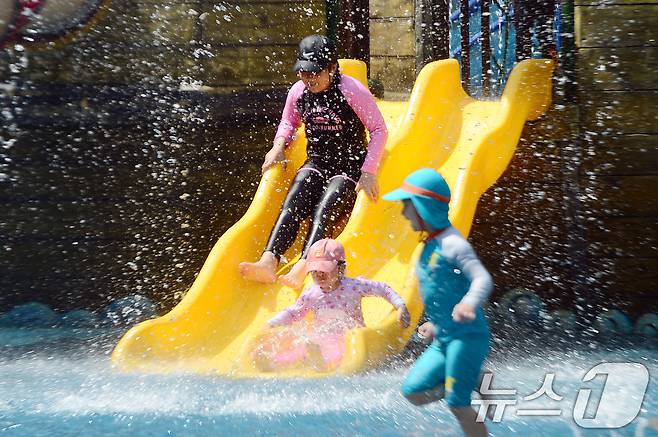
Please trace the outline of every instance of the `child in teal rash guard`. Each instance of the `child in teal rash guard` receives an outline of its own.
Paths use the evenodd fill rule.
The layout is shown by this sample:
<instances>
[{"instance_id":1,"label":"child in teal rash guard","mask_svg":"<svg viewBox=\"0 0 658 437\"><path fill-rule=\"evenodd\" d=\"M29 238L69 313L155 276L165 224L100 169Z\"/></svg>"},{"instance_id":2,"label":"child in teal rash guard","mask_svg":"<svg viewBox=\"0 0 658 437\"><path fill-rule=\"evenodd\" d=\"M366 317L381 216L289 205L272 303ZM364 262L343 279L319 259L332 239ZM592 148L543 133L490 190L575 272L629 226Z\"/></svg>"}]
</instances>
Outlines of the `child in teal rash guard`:
<instances>
[{"instance_id":1,"label":"child in teal rash guard","mask_svg":"<svg viewBox=\"0 0 658 437\"><path fill-rule=\"evenodd\" d=\"M403 215L411 224L414 230L428 233L416 270L426 315L433 326L434 340L425 352L414 363L402 386L403 395L416 406L444 399L459 422L466 436L487 436L485 424L476 421L477 413L471 406L471 392L476 389L483 363L488 353L490 335L487 321L481 308L494 287L491 276L482 264L470 244L450 223L448 217L450 190L443 177L433 169L421 169L409 174L401 187L384 196L384 200L401 200L404 204ZM425 324L420 331L426 333L430 330Z\"/></svg>"}]
</instances>

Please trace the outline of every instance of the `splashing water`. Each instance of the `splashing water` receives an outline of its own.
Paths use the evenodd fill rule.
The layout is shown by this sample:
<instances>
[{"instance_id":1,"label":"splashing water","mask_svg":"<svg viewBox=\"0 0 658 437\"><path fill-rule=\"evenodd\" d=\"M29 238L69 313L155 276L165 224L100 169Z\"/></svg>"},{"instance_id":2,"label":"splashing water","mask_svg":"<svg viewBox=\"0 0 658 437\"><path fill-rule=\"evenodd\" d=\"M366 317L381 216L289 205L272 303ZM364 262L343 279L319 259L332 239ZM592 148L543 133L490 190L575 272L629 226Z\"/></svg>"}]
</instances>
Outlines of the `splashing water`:
<instances>
[{"instance_id":1,"label":"splashing water","mask_svg":"<svg viewBox=\"0 0 658 437\"><path fill-rule=\"evenodd\" d=\"M423 408L412 407L400 394L399 389L409 364L401 360L393 367L351 377L335 377L319 380L233 380L212 376L180 374L168 375L124 374L111 365L108 354L120 333L116 330L60 330L0 330L0 433L13 436L80 435L92 436L99 435L135 436L148 435L289 435L293 433L308 436L343 435L365 436L460 435L458 424L441 401ZM573 404L584 374L595 365L603 361L643 363L653 375L658 369L658 354L655 349L634 349L621 352L607 351L593 353L588 351L557 352L543 351L527 356L513 354L509 358L493 357L487 366L496 375L492 388L516 388L518 405L507 407L502 423L487 423L492 436L524 435L596 436L601 435L640 436L658 435L655 413L658 409L658 390L655 384L650 384L638 417L629 426L616 430L586 429L577 427L572 419ZM559 403L547 398L531 402L530 408L561 408L562 414L556 417L523 417L517 414L523 397L536 392L548 372L555 373L554 392L564 398ZM618 394L618 407L641 393L633 393L634 381L629 381L629 390ZM598 417L613 417L619 411L601 410Z\"/></svg>"}]
</instances>

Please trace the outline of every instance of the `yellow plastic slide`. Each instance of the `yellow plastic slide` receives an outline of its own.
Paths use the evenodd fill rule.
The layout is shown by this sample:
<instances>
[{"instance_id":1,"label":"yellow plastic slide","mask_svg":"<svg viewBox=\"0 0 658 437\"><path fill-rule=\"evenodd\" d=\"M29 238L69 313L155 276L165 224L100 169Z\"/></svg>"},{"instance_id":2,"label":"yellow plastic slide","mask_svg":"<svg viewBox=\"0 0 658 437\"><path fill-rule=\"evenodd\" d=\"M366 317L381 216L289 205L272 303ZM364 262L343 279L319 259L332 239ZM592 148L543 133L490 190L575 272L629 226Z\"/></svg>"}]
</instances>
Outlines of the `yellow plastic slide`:
<instances>
[{"instance_id":1,"label":"yellow plastic slide","mask_svg":"<svg viewBox=\"0 0 658 437\"><path fill-rule=\"evenodd\" d=\"M204 372L236 377L301 376L308 377L326 375L304 365L281 372L260 372L253 363L252 350L268 319L295 301L299 292L277 284L267 285L245 281L240 277L237 267L240 262L259 259L294 174L305 158L304 135L301 129L289 151L291 162L285 171L279 166L266 171L247 213L218 240L192 286L181 302L166 315L142 323L129 330L114 350L112 359L121 369L145 372ZM519 63L512 72L502 98L497 101L478 101L468 96L461 87L458 62L453 59L429 63L419 74L409 100L405 102L378 101L389 128L389 138L379 175L380 191L384 193L396 188L410 172L422 167L437 168L445 177L452 189L450 216L452 222L464 235L468 235L479 198L502 174L511 160L525 121L539 118L551 103L552 60L527 60ZM395 310L381 298L364 298L363 311L367 327L350 331L346 337L346 352L337 373L346 374L359 372L375 366L404 347L421 315L422 308L414 277L414 266L420 240L402 217L400 203L380 201L372 204L361 192L346 227L338 238L347 249L348 276L360 276L388 283L404 298L412 316L412 325L403 331L397 323ZM354 60L341 60L342 71L366 82L364 64ZM293 260L301 248L301 237L285 256Z\"/></svg>"}]
</instances>

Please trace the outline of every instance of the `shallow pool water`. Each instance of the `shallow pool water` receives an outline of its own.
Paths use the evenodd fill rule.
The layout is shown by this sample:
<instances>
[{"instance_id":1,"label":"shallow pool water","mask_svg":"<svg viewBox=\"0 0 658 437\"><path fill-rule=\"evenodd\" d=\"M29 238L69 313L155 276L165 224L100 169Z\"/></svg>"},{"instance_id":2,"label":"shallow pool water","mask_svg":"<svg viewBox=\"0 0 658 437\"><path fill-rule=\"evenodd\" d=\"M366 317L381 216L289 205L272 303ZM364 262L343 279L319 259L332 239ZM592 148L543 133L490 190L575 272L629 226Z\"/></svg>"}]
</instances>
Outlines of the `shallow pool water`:
<instances>
[{"instance_id":1,"label":"shallow pool water","mask_svg":"<svg viewBox=\"0 0 658 437\"><path fill-rule=\"evenodd\" d=\"M441 402L424 408L412 407L399 393L399 388L409 362L403 361L388 368L353 377L333 377L321 380L232 380L219 377L192 375L138 375L121 373L110 364L109 353L120 332L108 330L5 330L0 330L0 434L11 436L156 436L173 435L196 436L218 435L309 436L370 436L461 435L455 421ZM493 388L517 389L517 405L508 407L501 423L488 423L492 436L658 436L658 388L655 381L650 382L640 413L630 425L614 430L579 428L572 418L573 405L584 375L593 366L602 362L632 362L644 364L652 376L658 372L658 352L655 348L636 345L626 350L608 349L560 351L544 350L532 354L500 351L493 354L487 367L495 373ZM616 393L616 408L602 409L597 417L612 418L643 393L637 393L638 382L631 379L625 389ZM522 398L536 392L541 387L547 372L554 372L553 390L563 399L559 402L545 397L522 404ZM528 408L561 409L561 415L553 417L526 417L516 414L523 405Z\"/></svg>"}]
</instances>

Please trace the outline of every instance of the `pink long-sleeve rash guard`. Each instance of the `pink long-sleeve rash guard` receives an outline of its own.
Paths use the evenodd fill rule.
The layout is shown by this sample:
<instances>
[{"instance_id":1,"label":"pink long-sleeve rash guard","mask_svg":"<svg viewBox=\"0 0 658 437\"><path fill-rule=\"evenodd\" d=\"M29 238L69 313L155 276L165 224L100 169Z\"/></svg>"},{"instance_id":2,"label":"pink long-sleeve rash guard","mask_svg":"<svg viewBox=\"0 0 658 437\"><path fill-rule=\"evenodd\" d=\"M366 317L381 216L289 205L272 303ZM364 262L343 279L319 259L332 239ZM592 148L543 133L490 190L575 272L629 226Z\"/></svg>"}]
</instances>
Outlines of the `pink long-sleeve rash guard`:
<instances>
[{"instance_id":1,"label":"pink long-sleeve rash guard","mask_svg":"<svg viewBox=\"0 0 658 437\"><path fill-rule=\"evenodd\" d=\"M341 75L338 89L369 134L370 138L367 148L367 152L361 167L361 171L376 174L383 154L388 134L384 119L368 89L357 80L349 76ZM346 124L341 118L340 110L320 103L304 114L300 113L299 99L303 96L306 89L301 79L293 85L288 93L280 124L276 133L275 139L283 137L287 145L292 141L294 134L303 121L306 125L308 139L309 137L309 125L319 120L320 128L339 130ZM316 98L308 90L309 99ZM326 127L333 122L335 127ZM333 87L324 93L330 93Z\"/></svg>"},{"instance_id":2,"label":"pink long-sleeve rash guard","mask_svg":"<svg viewBox=\"0 0 658 437\"><path fill-rule=\"evenodd\" d=\"M279 313L268 322L269 327L287 325L300 320L310 312L314 312L314 320L316 325L322 325L330 328L330 331L344 332L345 330L364 326L361 302L362 298L368 296L376 296L384 298L397 309L405 304L403 300L391 287L384 283L365 279L360 278L343 278L338 288L329 292L325 292L316 284L311 285L305 289L293 305Z\"/></svg>"}]
</instances>

